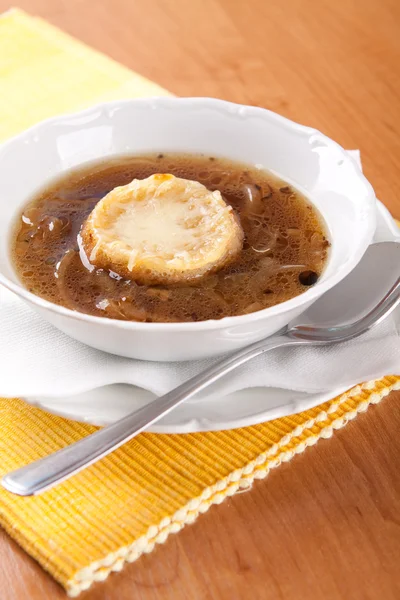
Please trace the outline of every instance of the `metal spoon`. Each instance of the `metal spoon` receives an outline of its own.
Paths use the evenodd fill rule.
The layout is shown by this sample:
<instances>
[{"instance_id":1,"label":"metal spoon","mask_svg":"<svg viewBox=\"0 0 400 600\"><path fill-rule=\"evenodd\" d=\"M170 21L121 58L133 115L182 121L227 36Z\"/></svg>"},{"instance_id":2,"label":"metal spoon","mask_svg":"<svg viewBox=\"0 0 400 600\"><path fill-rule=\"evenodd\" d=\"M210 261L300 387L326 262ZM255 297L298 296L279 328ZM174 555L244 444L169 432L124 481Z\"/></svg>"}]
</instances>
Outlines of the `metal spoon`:
<instances>
[{"instance_id":1,"label":"metal spoon","mask_svg":"<svg viewBox=\"0 0 400 600\"><path fill-rule=\"evenodd\" d=\"M331 344L350 340L364 333L383 320L400 302L400 244L386 242L370 246L362 260L349 276L313 304L309 310L276 335L257 342L219 361L201 373L149 404L134 411L127 416L64 449L4 476L1 483L9 491L22 496L37 494L61 482L105 456L147 428L176 407L240 365L261 354L275 348L292 345L306 345Z\"/></svg>"}]
</instances>

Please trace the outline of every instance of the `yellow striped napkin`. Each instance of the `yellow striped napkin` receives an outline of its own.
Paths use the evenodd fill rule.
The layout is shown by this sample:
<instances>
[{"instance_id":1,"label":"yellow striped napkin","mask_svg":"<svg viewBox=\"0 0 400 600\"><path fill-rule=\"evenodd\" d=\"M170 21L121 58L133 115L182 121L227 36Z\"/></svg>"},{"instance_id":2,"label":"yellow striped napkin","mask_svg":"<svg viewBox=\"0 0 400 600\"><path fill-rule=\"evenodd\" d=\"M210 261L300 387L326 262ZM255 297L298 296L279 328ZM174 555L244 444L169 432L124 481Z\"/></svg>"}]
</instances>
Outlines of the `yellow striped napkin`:
<instances>
[{"instance_id":1,"label":"yellow striped napkin","mask_svg":"<svg viewBox=\"0 0 400 600\"><path fill-rule=\"evenodd\" d=\"M0 105L1 109L0 122L0 141L12 136L43 119L63 113L76 111L99 102L123 98L171 95L166 90L92 49L38 18L30 16L18 9L12 9L0 16L0 76L1 84Z\"/></svg>"},{"instance_id":2,"label":"yellow striped napkin","mask_svg":"<svg viewBox=\"0 0 400 600\"><path fill-rule=\"evenodd\" d=\"M104 580L111 571L120 571L125 562L135 561L144 552L151 552L155 544L165 542L169 534L176 532L210 507L252 484L253 480L265 477L271 468L278 466L343 426L371 404L378 402L392 390L400 388L400 377L393 376L358 386L345 394L312 410L256 426L230 431L183 435L142 434L105 459L56 488L38 497L18 498L0 488L0 523L19 544L32 556L74 597L94 582ZM0 99L0 139L10 136L41 119L65 111L75 110L105 99L166 94L164 90L69 37L39 19L31 17L18 10L13 10L0 17L0 77L2 81ZM94 431L94 427L60 418L29 406L20 400L0 399L0 475L65 446Z\"/></svg>"}]
</instances>

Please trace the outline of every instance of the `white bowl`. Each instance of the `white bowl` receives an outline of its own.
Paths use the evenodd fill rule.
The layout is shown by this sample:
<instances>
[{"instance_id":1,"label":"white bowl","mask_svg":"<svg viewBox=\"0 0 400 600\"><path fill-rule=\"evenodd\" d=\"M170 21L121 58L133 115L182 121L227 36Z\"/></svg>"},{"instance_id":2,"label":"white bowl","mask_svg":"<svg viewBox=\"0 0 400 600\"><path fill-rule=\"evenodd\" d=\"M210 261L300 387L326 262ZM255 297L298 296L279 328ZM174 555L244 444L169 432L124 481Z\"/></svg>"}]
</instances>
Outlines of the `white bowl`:
<instances>
[{"instance_id":1,"label":"white bowl","mask_svg":"<svg viewBox=\"0 0 400 600\"><path fill-rule=\"evenodd\" d=\"M276 332L309 307L311 303L346 276L360 260L373 236L376 224L376 199L372 188L353 159L337 144L316 130L302 126L264 109L238 105L210 98L157 98L119 101L102 104L79 113L58 117L42 122L4 144L0 149L0 282L18 295L52 324L73 338L98 349L127 357L159 361L191 360L232 351ZM251 314L195 323L146 323L126 322L91 316L55 305L34 295L21 286L10 262L10 232L17 213L32 196L50 180L69 169L86 162L124 154L138 154L152 151L201 152L259 165L274 172L306 194L325 219L332 245L329 261L323 275L315 285L304 293L281 304Z\"/></svg>"}]
</instances>

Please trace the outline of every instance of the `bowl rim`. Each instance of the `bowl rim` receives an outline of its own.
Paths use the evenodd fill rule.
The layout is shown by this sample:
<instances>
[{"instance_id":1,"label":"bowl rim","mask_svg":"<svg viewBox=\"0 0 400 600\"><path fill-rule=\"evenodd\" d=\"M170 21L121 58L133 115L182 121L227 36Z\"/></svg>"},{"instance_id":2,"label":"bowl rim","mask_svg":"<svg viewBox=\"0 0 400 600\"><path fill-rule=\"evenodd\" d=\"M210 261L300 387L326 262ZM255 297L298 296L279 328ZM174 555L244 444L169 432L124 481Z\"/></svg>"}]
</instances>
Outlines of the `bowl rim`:
<instances>
[{"instance_id":1,"label":"bowl rim","mask_svg":"<svg viewBox=\"0 0 400 600\"><path fill-rule=\"evenodd\" d=\"M154 331L159 330L170 331L174 330L183 331L209 330L248 324L270 317L276 316L314 301L344 278L359 262L372 239L376 227L375 219L370 216L367 229L359 245L358 251L347 261L347 265L313 287L286 301L252 313L194 322L175 322L169 323L125 321L92 315L70 309L41 298L7 277L0 273L0 284L30 303L42 309L76 320L108 327L116 327L120 329ZM355 172L366 188L366 200L371 207L370 215L375 215L376 197L373 188L362 172L354 159L338 143L314 128L302 125L268 109L207 97L194 97L154 96L156 97L124 99L98 103L82 110L57 115L41 121L6 141L0 145L0 169L2 153L10 147L22 143L26 139L39 133L42 128L59 124L73 123L74 120L91 117L95 120L107 110L110 114L121 106L130 104L149 109L185 107L192 108L211 108L240 118L251 117L268 118L283 127L308 137L312 135L314 139L323 141L326 145L334 147L340 152L344 161L356 167Z\"/></svg>"}]
</instances>

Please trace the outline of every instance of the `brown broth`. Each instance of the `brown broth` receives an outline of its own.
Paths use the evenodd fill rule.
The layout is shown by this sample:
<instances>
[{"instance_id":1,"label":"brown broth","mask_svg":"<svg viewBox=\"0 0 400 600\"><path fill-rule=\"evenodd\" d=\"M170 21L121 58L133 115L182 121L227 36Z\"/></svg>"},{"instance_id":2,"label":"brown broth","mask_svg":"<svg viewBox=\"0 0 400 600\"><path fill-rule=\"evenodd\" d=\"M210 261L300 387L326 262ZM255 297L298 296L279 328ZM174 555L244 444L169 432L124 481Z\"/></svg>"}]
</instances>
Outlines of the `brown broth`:
<instances>
[{"instance_id":1,"label":"brown broth","mask_svg":"<svg viewBox=\"0 0 400 600\"><path fill-rule=\"evenodd\" d=\"M57 304L88 314L123 320L154 322L176 322L199 321L249 313L278 304L300 294L317 281L326 263L329 245L321 218L307 199L294 188L266 171L224 159L198 155L155 154L138 157L124 157L90 165L68 173L48 187L27 204L18 221L12 240L12 253L15 269L22 283L33 293ZM96 269L90 272L81 261L77 239L83 223L99 199L116 186L125 185L135 178L141 179L155 173L170 173L183 178L197 180L211 190L218 189L238 215L245 234L243 249L233 263L197 281L184 284L148 286L125 280L114 273Z\"/></svg>"}]
</instances>

